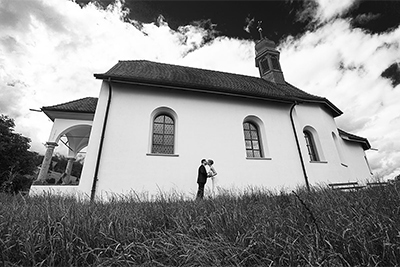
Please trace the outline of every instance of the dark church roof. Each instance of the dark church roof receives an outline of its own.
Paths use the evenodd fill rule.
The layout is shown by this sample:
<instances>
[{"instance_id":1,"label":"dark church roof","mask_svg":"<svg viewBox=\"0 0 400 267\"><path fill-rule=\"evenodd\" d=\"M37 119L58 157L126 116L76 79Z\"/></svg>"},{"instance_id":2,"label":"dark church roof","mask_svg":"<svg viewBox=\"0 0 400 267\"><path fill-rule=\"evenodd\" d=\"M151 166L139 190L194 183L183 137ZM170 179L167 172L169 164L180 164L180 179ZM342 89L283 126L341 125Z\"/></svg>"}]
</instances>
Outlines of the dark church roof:
<instances>
[{"instance_id":1,"label":"dark church roof","mask_svg":"<svg viewBox=\"0 0 400 267\"><path fill-rule=\"evenodd\" d=\"M62 112L79 113L94 114L96 109L98 98L90 97L80 99L56 105L42 107L41 109L50 119L54 121L55 117L55 116L54 112Z\"/></svg>"},{"instance_id":2,"label":"dark church roof","mask_svg":"<svg viewBox=\"0 0 400 267\"><path fill-rule=\"evenodd\" d=\"M153 62L145 60L136 60L132 61L120 61L108 71L103 74L95 74L95 78L106 80L110 79L115 82L122 82L142 84L160 87L167 87L182 90L197 91L209 93L213 93L250 98L256 98L276 101L291 102L311 102L323 104L329 108L332 112L333 116L338 116L343 113L326 98L313 95L305 92L288 83L284 84L277 84L261 78L210 70Z\"/></svg>"},{"instance_id":3,"label":"dark church roof","mask_svg":"<svg viewBox=\"0 0 400 267\"><path fill-rule=\"evenodd\" d=\"M84 98L56 105L43 107L40 109L43 111L62 111L71 112L90 113L94 113L97 105L98 98L90 97L86 97Z\"/></svg>"},{"instance_id":4,"label":"dark church roof","mask_svg":"<svg viewBox=\"0 0 400 267\"><path fill-rule=\"evenodd\" d=\"M338 129L339 134L342 138L343 139L354 142L362 143L361 144L364 150L367 150L371 148L371 146L368 140L365 138L349 133L344 131L345 130Z\"/></svg>"}]
</instances>

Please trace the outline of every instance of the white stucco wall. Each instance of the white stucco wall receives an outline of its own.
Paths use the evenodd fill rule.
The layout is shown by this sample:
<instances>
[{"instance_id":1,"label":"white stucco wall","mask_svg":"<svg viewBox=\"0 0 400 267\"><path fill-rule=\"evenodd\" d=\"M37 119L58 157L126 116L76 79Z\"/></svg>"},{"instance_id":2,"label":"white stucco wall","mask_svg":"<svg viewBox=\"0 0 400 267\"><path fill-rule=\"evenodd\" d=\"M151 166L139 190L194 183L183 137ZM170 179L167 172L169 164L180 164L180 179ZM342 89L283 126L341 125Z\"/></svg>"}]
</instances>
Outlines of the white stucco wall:
<instances>
[{"instance_id":1,"label":"white stucco wall","mask_svg":"<svg viewBox=\"0 0 400 267\"><path fill-rule=\"evenodd\" d=\"M130 192L154 194L160 191L167 192L173 190L193 196L197 190L196 177L201 158L212 158L215 162L215 167L218 173L217 182L218 186L228 189L252 186L262 186L272 189L289 189L305 183L289 115L290 104L282 104L263 101L249 100L205 94L127 85L113 84L113 93L104 142L96 190L97 197L111 192L120 193ZM296 127L310 183L350 180L344 166L341 165L332 136L332 131L338 135L335 122L329 114L317 105L302 104L296 107L295 115ZM150 155L151 129L152 125L151 114L160 107L171 108L176 114L176 150L173 156ZM80 184L78 189L90 195L97 158L99 143L108 96L108 84L104 81L100 94ZM250 116L256 117L262 122L261 137L268 159L246 159L246 154L242 124L245 118ZM323 149L325 163L310 163L302 132L307 125L316 129ZM209 181L206 186L212 186Z\"/></svg>"},{"instance_id":2,"label":"white stucco wall","mask_svg":"<svg viewBox=\"0 0 400 267\"><path fill-rule=\"evenodd\" d=\"M310 184L314 185L324 183L331 183L355 181L365 182L365 179L372 177L364 157L365 155L361 145L354 142L344 141L339 135L335 121L326 109L310 104L300 104L296 109L296 126L301 146L303 156ZM319 162L311 162L308 153L303 133L303 129L312 128L317 132L316 141L320 145L317 145L318 153L321 158ZM334 142L333 133L337 138L337 144Z\"/></svg>"},{"instance_id":3,"label":"white stucco wall","mask_svg":"<svg viewBox=\"0 0 400 267\"><path fill-rule=\"evenodd\" d=\"M371 180L373 174L368 164L365 152L363 151L357 143L341 140L346 154L346 164L348 167L348 174L352 177L353 181L360 181L364 182L367 180Z\"/></svg>"}]
</instances>

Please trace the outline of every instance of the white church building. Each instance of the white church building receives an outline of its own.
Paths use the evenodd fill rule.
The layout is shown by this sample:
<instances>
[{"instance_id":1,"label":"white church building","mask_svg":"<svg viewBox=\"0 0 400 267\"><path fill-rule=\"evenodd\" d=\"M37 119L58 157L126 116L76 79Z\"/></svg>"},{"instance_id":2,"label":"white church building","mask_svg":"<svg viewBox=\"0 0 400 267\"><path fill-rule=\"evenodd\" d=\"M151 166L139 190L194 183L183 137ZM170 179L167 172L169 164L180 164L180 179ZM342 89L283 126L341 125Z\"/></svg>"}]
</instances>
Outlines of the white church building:
<instances>
[{"instance_id":1,"label":"white church building","mask_svg":"<svg viewBox=\"0 0 400 267\"><path fill-rule=\"evenodd\" d=\"M309 94L288 83L285 79L279 63L279 54L273 42L265 38L256 43L256 65L260 72L260 78L209 70L186 67L142 60L120 61L108 71L94 76L103 81L98 98L85 98L57 105L42 107L42 111L54 122L47 145L47 149L38 178L39 183L32 186L31 193L50 191L85 194L93 199L114 194L126 194L133 193L155 195L161 192L177 192L195 196L197 188L197 171L202 158L211 158L218 173L215 182L215 187L229 190L234 188L259 187L281 190L302 186L308 187L323 183L357 181L364 181L372 176L365 153L371 147L367 139L346 132L337 128L335 118L343 113L326 98ZM79 152L86 147L86 158L79 182L50 185L45 183L53 152L62 137L66 137L69 150L69 163L65 171L68 176L71 172L72 163ZM211 182L207 182L206 193L210 192Z\"/></svg>"}]
</instances>

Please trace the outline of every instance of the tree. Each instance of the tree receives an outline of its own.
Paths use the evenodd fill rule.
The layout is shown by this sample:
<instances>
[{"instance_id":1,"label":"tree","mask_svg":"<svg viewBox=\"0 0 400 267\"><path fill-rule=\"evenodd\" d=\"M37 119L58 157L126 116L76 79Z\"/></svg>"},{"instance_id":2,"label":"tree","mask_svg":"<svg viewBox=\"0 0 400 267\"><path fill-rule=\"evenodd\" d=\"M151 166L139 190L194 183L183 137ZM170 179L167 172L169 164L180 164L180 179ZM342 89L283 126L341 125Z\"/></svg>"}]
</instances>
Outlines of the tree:
<instances>
[{"instance_id":1,"label":"tree","mask_svg":"<svg viewBox=\"0 0 400 267\"><path fill-rule=\"evenodd\" d=\"M14 132L15 125L14 120L6 115L0 114L0 188L5 191L16 193L22 189L28 181L24 181L29 178L24 179L24 175L32 175L36 167L35 164L35 159L38 155L37 153L29 151L30 145L30 139Z\"/></svg>"}]
</instances>

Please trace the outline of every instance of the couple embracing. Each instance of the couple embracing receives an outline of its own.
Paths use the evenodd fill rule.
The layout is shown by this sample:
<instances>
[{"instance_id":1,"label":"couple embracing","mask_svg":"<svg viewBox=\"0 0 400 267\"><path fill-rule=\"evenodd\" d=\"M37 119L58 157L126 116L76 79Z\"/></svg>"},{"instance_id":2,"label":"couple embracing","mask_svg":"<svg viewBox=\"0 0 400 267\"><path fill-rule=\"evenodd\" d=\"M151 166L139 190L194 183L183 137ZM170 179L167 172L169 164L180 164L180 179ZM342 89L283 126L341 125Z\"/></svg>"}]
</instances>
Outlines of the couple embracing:
<instances>
[{"instance_id":1,"label":"couple embracing","mask_svg":"<svg viewBox=\"0 0 400 267\"><path fill-rule=\"evenodd\" d=\"M200 167L198 169L198 176L197 180L198 186L198 190L196 199L203 199L204 195L204 188L207 181L207 177L212 179L212 191L214 196L214 179L217 174L214 167L213 168L214 161L210 159L207 161L206 159L202 159Z\"/></svg>"}]
</instances>

